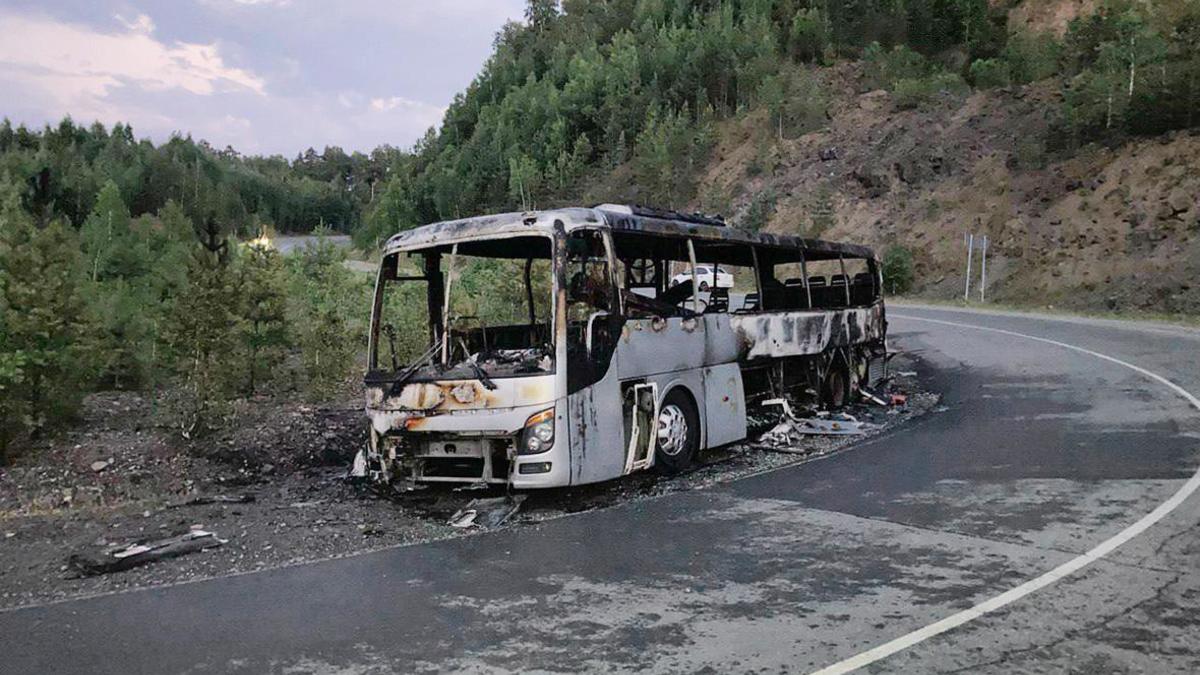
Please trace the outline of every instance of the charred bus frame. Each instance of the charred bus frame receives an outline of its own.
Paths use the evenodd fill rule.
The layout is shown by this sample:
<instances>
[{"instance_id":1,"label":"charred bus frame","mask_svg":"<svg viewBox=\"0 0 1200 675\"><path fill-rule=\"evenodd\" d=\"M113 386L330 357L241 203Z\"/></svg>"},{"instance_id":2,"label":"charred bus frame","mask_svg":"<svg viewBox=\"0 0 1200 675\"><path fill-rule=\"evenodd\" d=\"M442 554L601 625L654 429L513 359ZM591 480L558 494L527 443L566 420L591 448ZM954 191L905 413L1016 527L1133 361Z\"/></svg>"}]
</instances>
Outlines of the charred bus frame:
<instances>
[{"instance_id":1,"label":"charred bus frame","mask_svg":"<svg viewBox=\"0 0 1200 675\"><path fill-rule=\"evenodd\" d=\"M382 481L497 483L523 489L594 483L652 467L674 472L687 466L698 451L744 439L748 409L765 399L788 395L837 408L857 390L883 377L887 359L886 322L879 261L868 247L733 229L711 219L622 205L494 215L438 223L400 233L386 243L373 304L365 405L371 427L369 444L356 463L356 470ZM524 292L512 299L529 319L519 324L464 327L451 305L456 263L464 255L523 262ZM428 320L427 332L428 348L408 365L380 363L381 335L393 339L396 328L380 318L391 287L410 282L424 283ZM698 255L702 263L739 267L752 275L753 292L731 296L726 288L693 293ZM671 270L692 269L692 281L670 286ZM817 264L833 267L834 275L811 274ZM547 278L531 274L535 264ZM863 271L850 274L850 262ZM780 279L783 269L798 270Z\"/></svg>"}]
</instances>

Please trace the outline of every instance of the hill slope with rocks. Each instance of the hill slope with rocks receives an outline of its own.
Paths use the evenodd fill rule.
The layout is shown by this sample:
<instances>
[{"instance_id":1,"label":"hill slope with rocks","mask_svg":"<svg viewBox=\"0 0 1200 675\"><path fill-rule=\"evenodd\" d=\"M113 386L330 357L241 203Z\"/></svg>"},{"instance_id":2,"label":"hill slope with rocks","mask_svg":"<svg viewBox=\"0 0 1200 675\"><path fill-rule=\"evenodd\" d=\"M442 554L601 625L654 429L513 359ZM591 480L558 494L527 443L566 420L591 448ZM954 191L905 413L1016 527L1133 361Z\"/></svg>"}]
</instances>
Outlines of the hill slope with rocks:
<instances>
[{"instance_id":1,"label":"hill slope with rocks","mask_svg":"<svg viewBox=\"0 0 1200 675\"><path fill-rule=\"evenodd\" d=\"M728 195L735 221L746 221L747 212L767 195L774 209L764 229L863 242L882 248L900 244L914 251L918 294L950 299L962 295L965 252L964 233L986 234L990 238L989 289L994 300L1094 309L1137 309L1176 313L1200 313L1200 143L1200 134L1178 131L1113 146L1091 144L1068 156L1055 157L1051 112L1062 99L1055 86L1043 84L978 91L966 96L945 95L919 109L901 110L889 91L854 92L862 69L846 66L830 77L842 82L840 97L828 107L828 126L791 140L763 142L772 133L764 112L724 124L711 161L700 177L695 208L702 208L711 195Z\"/></svg>"}]
</instances>

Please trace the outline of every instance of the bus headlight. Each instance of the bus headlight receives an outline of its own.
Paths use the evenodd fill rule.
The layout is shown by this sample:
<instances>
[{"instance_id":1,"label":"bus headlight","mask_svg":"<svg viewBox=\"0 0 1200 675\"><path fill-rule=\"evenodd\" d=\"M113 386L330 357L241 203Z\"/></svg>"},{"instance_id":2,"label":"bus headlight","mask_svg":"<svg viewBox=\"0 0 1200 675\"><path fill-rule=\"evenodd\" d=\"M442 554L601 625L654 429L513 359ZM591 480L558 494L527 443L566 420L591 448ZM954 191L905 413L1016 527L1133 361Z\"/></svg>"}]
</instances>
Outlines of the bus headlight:
<instances>
[{"instance_id":1,"label":"bus headlight","mask_svg":"<svg viewBox=\"0 0 1200 675\"><path fill-rule=\"evenodd\" d=\"M554 409L550 408L530 416L526 421L521 436L518 453L523 455L536 454L547 451L552 447L554 439Z\"/></svg>"}]
</instances>

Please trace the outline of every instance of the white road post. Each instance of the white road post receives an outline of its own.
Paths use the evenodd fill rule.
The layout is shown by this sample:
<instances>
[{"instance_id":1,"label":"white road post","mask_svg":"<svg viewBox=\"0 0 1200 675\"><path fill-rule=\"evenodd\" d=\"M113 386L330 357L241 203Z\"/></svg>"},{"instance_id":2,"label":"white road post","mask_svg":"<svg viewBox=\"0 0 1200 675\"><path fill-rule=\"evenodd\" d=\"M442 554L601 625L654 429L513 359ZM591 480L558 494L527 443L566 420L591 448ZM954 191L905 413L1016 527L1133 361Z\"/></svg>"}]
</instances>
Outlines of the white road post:
<instances>
[{"instance_id":1,"label":"white road post","mask_svg":"<svg viewBox=\"0 0 1200 675\"><path fill-rule=\"evenodd\" d=\"M986 262L988 243L988 238L985 234L983 237L981 257L981 277L980 288L979 290L981 303L985 301L986 273Z\"/></svg>"},{"instance_id":2,"label":"white road post","mask_svg":"<svg viewBox=\"0 0 1200 675\"><path fill-rule=\"evenodd\" d=\"M968 252L966 268L966 279L965 283L964 300L965 301L969 302L971 269L972 265L972 257L974 245L974 237L972 232L965 235Z\"/></svg>"}]
</instances>

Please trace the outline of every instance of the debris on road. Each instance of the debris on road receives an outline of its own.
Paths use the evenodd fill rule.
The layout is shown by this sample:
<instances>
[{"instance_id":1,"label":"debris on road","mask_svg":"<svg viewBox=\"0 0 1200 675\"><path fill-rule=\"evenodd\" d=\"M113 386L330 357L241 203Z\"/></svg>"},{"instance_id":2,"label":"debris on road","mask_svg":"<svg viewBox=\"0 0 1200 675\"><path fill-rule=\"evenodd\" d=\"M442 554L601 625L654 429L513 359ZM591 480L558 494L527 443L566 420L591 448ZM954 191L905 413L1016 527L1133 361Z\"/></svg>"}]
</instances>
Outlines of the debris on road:
<instances>
[{"instance_id":1,"label":"debris on road","mask_svg":"<svg viewBox=\"0 0 1200 675\"><path fill-rule=\"evenodd\" d=\"M860 395L866 400L881 406L887 406L890 404L879 396L873 393L865 387L861 387L859 390Z\"/></svg>"},{"instance_id":2,"label":"debris on road","mask_svg":"<svg viewBox=\"0 0 1200 675\"><path fill-rule=\"evenodd\" d=\"M763 449L794 454L810 454L811 450L803 446L803 436L838 436L861 435L877 428L877 425L860 421L852 415L843 412L832 414L821 410L810 416L803 417L796 413L787 399L778 398L764 401L763 406L777 406L781 408L783 419L772 428L760 436L755 445Z\"/></svg>"},{"instance_id":3,"label":"debris on road","mask_svg":"<svg viewBox=\"0 0 1200 675\"><path fill-rule=\"evenodd\" d=\"M110 458L106 460L98 460L91 463L90 467L92 471L98 473L103 471L114 463L114 459Z\"/></svg>"},{"instance_id":4,"label":"debris on road","mask_svg":"<svg viewBox=\"0 0 1200 675\"><path fill-rule=\"evenodd\" d=\"M807 454L809 449L794 447L800 444L802 436L817 435L862 435L877 425L861 422L849 415L842 415L835 418L814 417L806 418L794 418L781 422L761 437L758 445L767 449Z\"/></svg>"},{"instance_id":5,"label":"debris on road","mask_svg":"<svg viewBox=\"0 0 1200 675\"><path fill-rule=\"evenodd\" d=\"M68 559L68 567L81 576L92 576L122 571L160 560L179 556L219 546L227 542L218 538L214 533L199 529L193 529L187 533L166 539L144 542L108 549L98 554L72 554Z\"/></svg>"},{"instance_id":6,"label":"debris on road","mask_svg":"<svg viewBox=\"0 0 1200 675\"><path fill-rule=\"evenodd\" d=\"M240 504L253 503L256 499L256 495L252 493L244 493L236 495L202 495L180 502L169 504L166 508L177 508L191 506L217 504Z\"/></svg>"},{"instance_id":7,"label":"debris on road","mask_svg":"<svg viewBox=\"0 0 1200 675\"><path fill-rule=\"evenodd\" d=\"M499 526L517 513L525 499L526 495L520 494L491 498L479 498L473 499L453 515L448 522L450 526L458 528L466 528L474 526L485 528L494 528Z\"/></svg>"}]
</instances>

